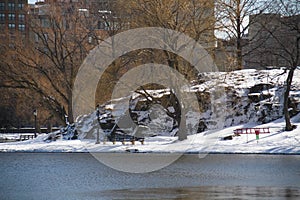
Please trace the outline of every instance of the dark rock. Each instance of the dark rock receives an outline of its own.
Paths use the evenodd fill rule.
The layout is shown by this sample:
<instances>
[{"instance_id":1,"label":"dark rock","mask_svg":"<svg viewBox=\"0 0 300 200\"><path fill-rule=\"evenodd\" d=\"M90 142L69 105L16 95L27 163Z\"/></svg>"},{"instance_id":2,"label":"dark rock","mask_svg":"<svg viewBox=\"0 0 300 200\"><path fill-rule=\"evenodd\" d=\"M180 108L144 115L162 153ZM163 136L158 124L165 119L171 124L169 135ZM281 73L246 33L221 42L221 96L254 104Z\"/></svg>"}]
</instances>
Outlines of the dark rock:
<instances>
[{"instance_id":1,"label":"dark rock","mask_svg":"<svg viewBox=\"0 0 300 200\"><path fill-rule=\"evenodd\" d=\"M259 84L255 85L249 89L249 93L262 93L260 92L274 87L273 85L269 84Z\"/></svg>"},{"instance_id":2,"label":"dark rock","mask_svg":"<svg viewBox=\"0 0 300 200\"><path fill-rule=\"evenodd\" d=\"M226 136L221 139L225 140L232 140L233 138L233 136L231 135L227 136Z\"/></svg>"},{"instance_id":3,"label":"dark rock","mask_svg":"<svg viewBox=\"0 0 300 200\"><path fill-rule=\"evenodd\" d=\"M203 131L207 130L207 126L204 121L200 120L202 121L199 121L198 128L197 132L199 133L200 132L205 132Z\"/></svg>"},{"instance_id":4,"label":"dark rock","mask_svg":"<svg viewBox=\"0 0 300 200\"><path fill-rule=\"evenodd\" d=\"M127 149L124 151L131 153L136 153L140 151L137 149Z\"/></svg>"}]
</instances>

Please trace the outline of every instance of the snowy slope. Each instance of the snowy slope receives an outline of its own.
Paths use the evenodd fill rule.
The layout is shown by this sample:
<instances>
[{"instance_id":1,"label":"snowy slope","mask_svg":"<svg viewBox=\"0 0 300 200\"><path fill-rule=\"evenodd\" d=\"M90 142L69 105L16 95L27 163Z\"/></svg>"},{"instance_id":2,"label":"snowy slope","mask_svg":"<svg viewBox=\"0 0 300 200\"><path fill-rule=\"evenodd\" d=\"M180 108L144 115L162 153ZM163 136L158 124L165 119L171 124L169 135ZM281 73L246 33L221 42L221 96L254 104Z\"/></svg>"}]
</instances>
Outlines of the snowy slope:
<instances>
[{"instance_id":1,"label":"snowy slope","mask_svg":"<svg viewBox=\"0 0 300 200\"><path fill-rule=\"evenodd\" d=\"M224 121L224 127L227 127L251 122L264 124L277 119L281 117L283 113L282 112L284 86L286 77L283 70L259 70L249 69L247 70L242 70L225 73L211 73L203 74L202 76L205 82L201 84L197 84L192 87L193 92L202 91L207 91L212 94L215 88L224 88L225 94L220 100L225 106L226 115ZM291 107L292 108L291 113L296 114L300 109L300 70L296 70L293 82L293 85L291 93L291 98L293 103ZM202 115L203 121L207 120L206 116ZM218 120L212 118L211 121ZM209 110L205 112L210 112Z\"/></svg>"},{"instance_id":2,"label":"snowy slope","mask_svg":"<svg viewBox=\"0 0 300 200\"><path fill-rule=\"evenodd\" d=\"M201 113L188 113L192 126L199 125L198 134L188 136L188 140L179 142L170 128L170 119L167 117L156 118L147 124L146 136L159 135L155 137L146 137L144 146L138 142L133 146L128 143L125 145L118 143L114 145L108 142L95 145L95 138L99 125L97 121L95 112L78 118L76 125L79 136L79 140L66 141L60 139L54 142L45 142L46 135L41 135L36 139L22 142L8 143L4 143L0 144L0 151L8 152L13 151L66 152L88 152L92 151L109 152L124 152L128 149L134 148L141 152L179 152L202 153L206 152L235 153L293 153L300 154L300 114L297 115L300 109L300 70L296 70L291 95L291 114L296 115L293 119L293 123L299 127L291 132L284 132L284 120L281 118L284 86L286 75L280 75L285 71L281 70L241 70L232 72L206 73L199 75L199 80L193 83L192 88L182 88L187 92L192 92L198 95L204 106ZM100 139L103 140L104 136L111 127L120 117L125 111L131 97L125 97L125 98L113 100L102 106L100 121L109 128L105 130L101 130L101 135ZM250 135L242 135L238 137L233 137L233 140L222 140L223 136L233 135L233 130L242 127L270 127L271 134L261 134L258 143L254 134ZM139 122L145 121L146 117L151 114L150 111L139 111L137 118ZM214 96L217 87L224 92ZM169 92L167 91L156 91L158 96ZM131 101L131 109L137 104L137 101ZM223 114L222 120L220 120L218 111ZM170 107L167 109L174 113L174 108ZM133 130L129 127L127 131L132 132ZM160 111L155 110L156 114ZM218 108L223 105L222 109ZM133 99L137 99L136 95Z\"/></svg>"},{"instance_id":3,"label":"snowy slope","mask_svg":"<svg viewBox=\"0 0 300 200\"><path fill-rule=\"evenodd\" d=\"M95 144L95 139L71 140L58 140L54 142L46 143L43 140L48 136L44 134L39 136L35 139L21 142L7 143L0 144L0 152L14 152L18 151L25 152L125 152L129 149L136 149L140 152L160 152L172 153L176 152L181 153L259 153L288 154L300 154L300 114L293 118L293 122L298 128L290 132L283 131L284 127L284 120L280 119L270 123L262 125L246 124L223 129L224 130L208 131L193 135L188 136L188 139L184 141L177 141L176 137L159 136L146 138L144 145L138 142L134 145L128 142L124 145L119 142L115 144L108 142L99 144ZM269 127L271 132L270 134L260 134L260 139L257 141L254 134L244 135L232 138L234 140L222 140L223 136L233 135L233 130L242 127Z\"/></svg>"},{"instance_id":4,"label":"snowy slope","mask_svg":"<svg viewBox=\"0 0 300 200\"><path fill-rule=\"evenodd\" d=\"M284 70L257 70L251 69L249 70L242 70L230 72L206 73L200 74L198 81L193 83L192 87L187 88L183 85L183 90L196 94L199 101L201 113L188 112L187 117L191 127L197 127L198 132L219 129L248 123L265 124L280 118L283 116L283 96L286 74L282 75ZM131 96L113 100L101 106L101 122L104 128L107 127L107 132L111 129L115 123L119 122L127 107L129 101L129 106L133 114L137 115L136 120L139 125L147 126L150 131L144 131L146 135L172 136L176 130L172 129L173 118L161 114L155 119L148 120L153 109L145 110L134 110L138 107L142 107L145 100L135 93ZM81 138L94 138L97 131L95 128L97 127L96 114L92 114L83 116L77 120L77 129ZM292 115L298 114L300 107L300 70L296 70L291 93L291 106L290 111ZM164 95L169 95L171 91L165 90L158 90L154 91L147 91L155 97L163 98ZM130 126L122 128L129 133L135 131ZM176 112L173 106L166 108L171 112ZM159 113L159 108L154 108L154 113Z\"/></svg>"}]
</instances>

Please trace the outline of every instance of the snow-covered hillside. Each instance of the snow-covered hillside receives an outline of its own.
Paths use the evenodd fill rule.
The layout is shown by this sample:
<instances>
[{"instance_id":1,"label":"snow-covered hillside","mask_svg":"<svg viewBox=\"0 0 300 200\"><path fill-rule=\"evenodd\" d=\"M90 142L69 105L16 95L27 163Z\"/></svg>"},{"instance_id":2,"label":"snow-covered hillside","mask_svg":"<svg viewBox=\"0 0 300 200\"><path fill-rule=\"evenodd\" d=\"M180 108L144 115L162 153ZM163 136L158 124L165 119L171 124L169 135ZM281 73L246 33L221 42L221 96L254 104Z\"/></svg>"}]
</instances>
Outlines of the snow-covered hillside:
<instances>
[{"instance_id":1,"label":"snow-covered hillside","mask_svg":"<svg viewBox=\"0 0 300 200\"><path fill-rule=\"evenodd\" d=\"M199 101L200 113L189 112L187 117L191 126L198 126L197 134L188 136L187 140L179 142L175 136L177 129L173 117L163 114L167 111L172 114L178 112L176 107L168 104L167 99L171 95L169 90L148 91L156 98L160 98L164 106L155 106L145 110L144 96L135 93L131 96L113 100L100 107L100 123L102 128L100 132L100 140L104 141L104 136L109 134L117 122L125 122L122 127L115 130L119 133L123 128L123 133L137 134L141 133L146 137L144 146L138 142L134 146L128 144L124 145L119 142L115 145L110 142L95 145L95 138L99 125L97 119L96 112L82 116L77 119L76 126L79 136L79 140L66 141L59 139L54 142L44 142L48 135L42 135L33 140L14 143L0 144L0 151L80 151L123 152L131 148L135 148L140 152L223 152L246 153L300 153L300 70L296 70L291 93L290 104L290 112L293 117L293 123L299 127L290 132L283 132L285 126L282 111L284 85L286 74L282 75L284 70L243 70L230 72L206 73L200 74L198 80L193 82L193 86L189 88L183 86L182 90L196 94ZM254 134L237 136L228 141L222 140L224 136L233 135L233 130L241 127L269 127L271 134L261 134L259 141L257 142ZM129 104L131 114L124 115L134 117L133 124L126 124L129 120L122 118Z\"/></svg>"},{"instance_id":2,"label":"snow-covered hillside","mask_svg":"<svg viewBox=\"0 0 300 200\"><path fill-rule=\"evenodd\" d=\"M219 129L249 123L264 124L283 117L283 98L284 86L286 75L282 75L284 70L256 70L252 69L229 72L207 73L200 74L198 81L194 81L192 88L181 88L185 91L195 93L199 101L201 113L197 113L189 112L187 117L191 126L198 126L198 133L203 131ZM107 134L113 127L116 122L124 121L122 128L127 133L133 133L134 129L131 125L126 128L126 122L132 121L121 118L129 114L125 112L128 105L131 111L131 118L135 118L135 123L143 127L143 133L149 136L153 135L172 136L178 131L172 127L174 123L172 118L163 114L163 108L155 107L148 109L144 109L146 100L143 96L134 93L132 96L113 100L101 106L101 126ZM96 111L94 113L80 117L77 121L77 129L81 139L86 138L94 138L97 131ZM290 100L290 112L292 116L296 115L300 110L300 70L296 70ZM170 90L158 90L156 91L148 91L153 97L160 98L163 102L169 100L166 97L170 95ZM164 107L170 112L179 112L173 105L168 105ZM153 113L160 115L155 117L149 117Z\"/></svg>"},{"instance_id":3,"label":"snow-covered hillside","mask_svg":"<svg viewBox=\"0 0 300 200\"><path fill-rule=\"evenodd\" d=\"M115 144L110 142L95 144L95 139L71 140L65 140L59 139L54 142L46 142L43 140L49 136L45 134L39 136L35 139L21 142L5 143L0 143L0 152L119 152L123 153L134 150L134 152L149 153L201 153L199 154L208 153L261 153L284 154L300 154L300 113L291 120L298 128L290 132L284 132L284 119L279 119L267 124L261 125L253 124L253 123L230 127L220 130L208 131L188 136L188 139L183 141L176 141L177 137L164 136L150 137L146 138L144 144L137 142L133 145L129 142L122 144L120 141ZM244 134L235 137L231 140L223 140L223 136L233 135L233 130L241 127L269 127L271 134L260 134L259 140L256 140L255 134Z\"/></svg>"},{"instance_id":4,"label":"snow-covered hillside","mask_svg":"<svg viewBox=\"0 0 300 200\"><path fill-rule=\"evenodd\" d=\"M202 74L198 80L203 84L197 84L191 88L195 92L207 92L212 93L215 88L224 88L226 97L225 100L219 100L224 104L226 104L225 109L226 114L225 117L224 127L227 127L252 122L260 124L267 123L282 117L282 111L284 87L286 75L282 75L284 71L282 70L262 70L260 71L251 69L249 70L243 70L226 73L216 73ZM291 94L290 111L293 116L298 113L300 109L300 70L297 70L295 74ZM202 120L205 121L207 120L206 116L202 114Z\"/></svg>"}]
</instances>

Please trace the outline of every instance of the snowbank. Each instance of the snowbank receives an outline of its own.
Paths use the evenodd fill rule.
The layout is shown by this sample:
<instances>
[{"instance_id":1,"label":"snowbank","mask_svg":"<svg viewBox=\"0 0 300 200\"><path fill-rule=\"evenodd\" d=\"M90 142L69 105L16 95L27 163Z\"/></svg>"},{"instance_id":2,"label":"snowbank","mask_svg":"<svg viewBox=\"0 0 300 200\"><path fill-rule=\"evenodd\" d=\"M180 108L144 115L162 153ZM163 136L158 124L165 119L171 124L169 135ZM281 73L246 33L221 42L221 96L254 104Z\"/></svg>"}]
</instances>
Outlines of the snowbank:
<instances>
[{"instance_id":1,"label":"snowbank","mask_svg":"<svg viewBox=\"0 0 300 200\"><path fill-rule=\"evenodd\" d=\"M134 145L128 142L123 146L119 141L115 144L108 142L99 144L95 144L95 140L88 139L76 140L59 140L48 143L44 142L44 140L47 136L46 134L40 135L35 139L21 142L5 143L0 144L0 152L124 152L124 153L131 149L134 149L141 153L249 153L294 154L300 154L300 114L292 119L294 124L297 125L297 129L289 132L283 131L285 126L283 118L264 125L247 124L231 127L221 130L210 131L188 136L188 139L184 141L177 141L176 137L159 136L146 138L144 145L138 142ZM235 137L231 140L222 140L223 136L233 135L233 130L241 127L269 127L271 134L260 134L260 139L257 141L254 134L243 135Z\"/></svg>"}]
</instances>

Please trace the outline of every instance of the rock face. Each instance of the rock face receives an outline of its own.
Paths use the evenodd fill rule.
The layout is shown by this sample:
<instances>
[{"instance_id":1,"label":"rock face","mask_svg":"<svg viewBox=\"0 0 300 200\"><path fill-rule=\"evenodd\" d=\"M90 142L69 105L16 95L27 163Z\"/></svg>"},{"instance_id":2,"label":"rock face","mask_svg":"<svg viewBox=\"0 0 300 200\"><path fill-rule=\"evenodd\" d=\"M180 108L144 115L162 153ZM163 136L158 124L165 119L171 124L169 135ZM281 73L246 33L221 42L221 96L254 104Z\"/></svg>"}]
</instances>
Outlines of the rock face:
<instances>
[{"instance_id":1,"label":"rock face","mask_svg":"<svg viewBox=\"0 0 300 200\"><path fill-rule=\"evenodd\" d=\"M189 92L195 93L199 103L200 113L188 113L189 124L187 126L198 126L198 132L252 122L263 124L279 118L283 116L283 100L284 86L286 75L281 75L284 70L239 70L241 71L206 73L199 74L198 80L193 82L193 85L189 88L183 85L182 90ZM155 99L154 105L148 102L143 95L135 93L131 96L116 100L113 100L101 106L100 126L102 135L109 134L112 132L123 134L131 134L138 130L139 134L144 136L163 135L175 135L178 129L178 119L180 119L180 103L174 95L168 89L164 90L149 91ZM97 132L99 125L95 113L80 117L77 121L77 130L79 134L79 138L93 138ZM290 94L290 111L291 115L296 115L300 110L300 70L296 70L292 90ZM123 116L128 117L122 120ZM115 126L116 122L120 125Z\"/></svg>"}]
</instances>

